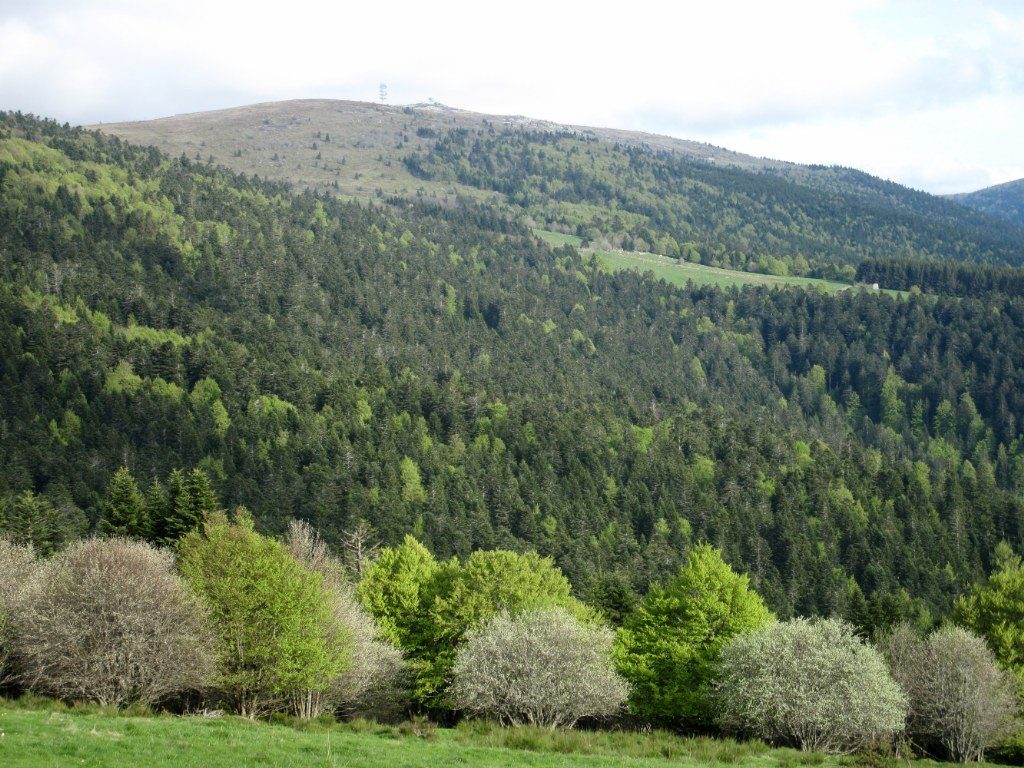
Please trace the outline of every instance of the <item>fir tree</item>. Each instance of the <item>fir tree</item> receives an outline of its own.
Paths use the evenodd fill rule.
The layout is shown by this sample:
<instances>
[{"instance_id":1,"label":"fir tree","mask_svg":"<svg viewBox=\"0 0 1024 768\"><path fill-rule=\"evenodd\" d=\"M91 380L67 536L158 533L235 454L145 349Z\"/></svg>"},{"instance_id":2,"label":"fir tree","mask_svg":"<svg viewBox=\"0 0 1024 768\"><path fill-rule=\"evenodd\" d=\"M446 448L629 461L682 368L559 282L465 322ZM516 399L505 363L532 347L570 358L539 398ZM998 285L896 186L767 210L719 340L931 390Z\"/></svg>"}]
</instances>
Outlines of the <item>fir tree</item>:
<instances>
[{"instance_id":1,"label":"fir tree","mask_svg":"<svg viewBox=\"0 0 1024 768\"><path fill-rule=\"evenodd\" d=\"M114 475L109 485L102 507L99 529L102 534L110 536L120 536L134 538L146 538L150 531L150 522L146 501L129 469L122 466Z\"/></svg>"}]
</instances>

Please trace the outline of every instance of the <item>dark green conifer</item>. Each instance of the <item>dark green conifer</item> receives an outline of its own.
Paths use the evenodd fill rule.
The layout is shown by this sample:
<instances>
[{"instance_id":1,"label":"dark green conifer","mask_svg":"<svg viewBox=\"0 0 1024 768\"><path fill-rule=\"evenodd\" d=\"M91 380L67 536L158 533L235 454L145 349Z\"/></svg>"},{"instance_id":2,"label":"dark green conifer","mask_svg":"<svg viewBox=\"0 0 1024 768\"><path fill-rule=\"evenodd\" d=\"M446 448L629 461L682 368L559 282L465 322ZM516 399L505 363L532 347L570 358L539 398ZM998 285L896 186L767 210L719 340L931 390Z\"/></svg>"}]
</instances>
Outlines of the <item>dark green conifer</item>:
<instances>
[{"instance_id":1,"label":"dark green conifer","mask_svg":"<svg viewBox=\"0 0 1024 768\"><path fill-rule=\"evenodd\" d=\"M145 499L129 469L123 465L114 475L108 486L106 496L103 502L101 516L99 523L99 531L104 535L137 538L147 538L150 532L150 520Z\"/></svg>"}]
</instances>

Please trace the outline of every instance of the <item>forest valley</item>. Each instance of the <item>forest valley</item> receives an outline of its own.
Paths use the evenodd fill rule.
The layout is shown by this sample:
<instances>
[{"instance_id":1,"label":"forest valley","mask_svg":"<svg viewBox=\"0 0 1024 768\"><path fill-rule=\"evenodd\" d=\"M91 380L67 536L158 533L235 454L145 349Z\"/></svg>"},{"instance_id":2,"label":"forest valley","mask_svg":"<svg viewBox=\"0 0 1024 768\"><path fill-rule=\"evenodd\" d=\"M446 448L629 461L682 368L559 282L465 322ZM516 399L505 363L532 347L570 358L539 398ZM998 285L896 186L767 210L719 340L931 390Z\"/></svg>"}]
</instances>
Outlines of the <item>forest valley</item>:
<instances>
[{"instance_id":1,"label":"forest valley","mask_svg":"<svg viewBox=\"0 0 1024 768\"><path fill-rule=\"evenodd\" d=\"M470 198L448 205L418 197L349 203L31 116L3 113L0 130L0 535L42 557L78 550L89 536L126 536L182 550L192 584L209 584L200 533L205 527L232 541L276 540L301 520L357 583L381 564L373 555L410 557L426 569L413 593L461 601L460 572L486 551L539 561L552 575L542 607L563 609L571 620L637 628L637 612L688 569L723 567L757 598L753 622L827 616L861 637L878 637L904 622L925 633L956 614L981 635L987 624L964 603L994 573L1016 574L1024 541L1024 306L1019 265L1024 257L1024 229L970 211L959 229L955 203L864 191L865 179L833 173L828 194L861 203L826 213L809 190L788 180L557 135L444 135L432 152L409 154L408 168L425 178L446 174L507 196L501 206ZM596 217L571 218L615 198L628 237L732 267L775 259L810 274L839 275L911 291L902 298L854 288L832 295L813 289L676 287L634 272L605 272L570 246L553 248L531 234L538 217L595 238ZM375 604L362 585L363 604L416 668L416 701L436 707L459 641L483 613L450 630L388 624L392 603ZM682 217L668 189L733 189L708 207L723 214ZM550 150L595 154L589 175ZM624 666L634 688L647 674Z\"/></svg>"}]
</instances>

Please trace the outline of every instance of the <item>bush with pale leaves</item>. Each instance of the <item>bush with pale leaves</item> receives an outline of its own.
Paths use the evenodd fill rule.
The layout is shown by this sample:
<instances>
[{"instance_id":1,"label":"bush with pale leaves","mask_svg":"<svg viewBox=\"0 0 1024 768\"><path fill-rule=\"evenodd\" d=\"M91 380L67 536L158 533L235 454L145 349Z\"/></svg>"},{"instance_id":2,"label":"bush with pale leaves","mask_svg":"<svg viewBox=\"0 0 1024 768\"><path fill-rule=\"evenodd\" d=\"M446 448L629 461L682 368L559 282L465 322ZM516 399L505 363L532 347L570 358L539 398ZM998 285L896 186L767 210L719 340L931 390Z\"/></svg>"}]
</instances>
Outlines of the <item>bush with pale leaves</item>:
<instances>
[{"instance_id":1,"label":"bush with pale leaves","mask_svg":"<svg viewBox=\"0 0 1024 768\"><path fill-rule=\"evenodd\" d=\"M1010 673L999 667L993 653L982 638L960 627L946 626L923 638L906 625L901 625L882 639L880 645L890 664L895 678L909 698L910 710L907 725L908 733L917 745L929 750L937 749L951 759L962 762L983 760L985 748L1010 732L1017 709L1015 681Z\"/></svg>"},{"instance_id":2,"label":"bush with pale leaves","mask_svg":"<svg viewBox=\"0 0 1024 768\"><path fill-rule=\"evenodd\" d=\"M611 653L614 635L609 628L581 622L562 608L531 610L514 617L506 613L497 614L470 635L457 654L451 695L456 706L475 714L494 718L507 725L533 725L545 727L572 726L581 718L612 715L620 710L628 694L628 685L614 670Z\"/></svg>"},{"instance_id":3,"label":"bush with pale leaves","mask_svg":"<svg viewBox=\"0 0 1024 768\"><path fill-rule=\"evenodd\" d=\"M172 554L141 542L122 539L91 539L74 543L68 550L36 566L25 586L11 620L12 649L20 682L33 692L68 700L82 700L117 706L133 703L152 704L173 695L205 686L214 668L206 614L175 573Z\"/></svg>"},{"instance_id":4,"label":"bush with pale leaves","mask_svg":"<svg viewBox=\"0 0 1024 768\"><path fill-rule=\"evenodd\" d=\"M775 742L793 744L807 750L844 753L890 741L902 730L907 711L906 697L892 678L880 653L857 636L851 626L842 621L797 619L771 625L765 629L739 635L722 650L717 685L721 722L727 729Z\"/></svg>"},{"instance_id":5,"label":"bush with pale leaves","mask_svg":"<svg viewBox=\"0 0 1024 768\"><path fill-rule=\"evenodd\" d=\"M10 652L11 640L10 636L12 617L17 612L25 586L35 565L35 560L31 547L14 543L8 539L0 536L0 685L6 681L11 672L7 663Z\"/></svg>"}]
</instances>

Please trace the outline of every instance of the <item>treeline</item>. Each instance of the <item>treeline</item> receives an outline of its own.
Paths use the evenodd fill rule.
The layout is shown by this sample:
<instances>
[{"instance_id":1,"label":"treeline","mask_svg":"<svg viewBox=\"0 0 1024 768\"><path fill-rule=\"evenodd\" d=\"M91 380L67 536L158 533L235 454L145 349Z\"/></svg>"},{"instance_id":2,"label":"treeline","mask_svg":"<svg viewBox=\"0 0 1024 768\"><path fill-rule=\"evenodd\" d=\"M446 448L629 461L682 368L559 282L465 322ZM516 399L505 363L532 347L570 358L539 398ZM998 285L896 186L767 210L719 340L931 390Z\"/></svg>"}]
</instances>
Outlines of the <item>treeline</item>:
<instances>
[{"instance_id":1,"label":"treeline","mask_svg":"<svg viewBox=\"0 0 1024 768\"><path fill-rule=\"evenodd\" d=\"M618 622L641 595L676 569L692 541L708 540L746 570L778 616L841 614L865 628L946 616L959 589L991 568L990 553L1001 538L1022 547L1020 400L1014 356L1021 347L1020 313L1013 297L998 314L976 302L801 292L679 290L630 273L607 275L587 265L573 249L551 250L513 222L491 229L490 212L479 207L375 209L303 194L32 118L6 116L0 146L0 351L0 528L15 533L36 526L55 549L101 526L112 478L124 464L146 498L178 468L200 469L228 507L247 506L263 531L281 534L294 516L310 521L333 544L363 519L390 545L412 532L438 557L468 557L474 549L539 550L567 574L577 593Z\"/></svg>"},{"instance_id":2,"label":"treeline","mask_svg":"<svg viewBox=\"0 0 1024 768\"><path fill-rule=\"evenodd\" d=\"M1017 296L1024 294L1024 271L1019 268L1003 267L991 265L971 265L950 261L928 261L890 258L865 260L857 267L856 280L866 283L878 283L887 288L910 290L915 287L926 292L957 296L978 296L982 294L995 292Z\"/></svg>"},{"instance_id":3,"label":"treeline","mask_svg":"<svg viewBox=\"0 0 1024 768\"><path fill-rule=\"evenodd\" d=\"M997 548L998 571L959 600L955 617L963 624L930 632L906 623L865 640L850 624L834 619L778 621L754 589L708 544L693 545L676 573L650 590L615 631L601 611L572 597L572 586L551 560L531 553L479 549L466 559L437 560L413 537L381 551L365 540L361 559L344 561L307 524L292 520L282 541L260 535L243 507L229 516L215 508L166 549L124 535L82 540L47 558L37 558L32 548L0 536L0 569L10 577L0 583L0 689L119 707L138 705L181 711L222 708L252 719L286 711L300 718L366 716L393 718L423 713L448 722L467 716L494 719L507 726L571 727L584 718L610 726L626 714L639 723L699 733L738 735L823 752L892 751L901 742L919 754L965 762L983 759L986 749L1013 734L1023 639L1022 563L1004 542ZM109 507L104 520L123 519L125 510L140 504L120 494L124 508Z\"/></svg>"},{"instance_id":4,"label":"treeline","mask_svg":"<svg viewBox=\"0 0 1024 768\"><path fill-rule=\"evenodd\" d=\"M851 279L859 261L883 255L1019 265L1024 257L1024 231L1010 223L979 214L945 200L909 190L848 169L799 169L759 173L689 159L667 152L611 144L573 133L508 131L498 134L454 129L440 137L432 149L412 153L404 159L409 171L420 178L457 181L469 186L503 193L514 210L549 228L573 231L593 246L652 252L720 267L780 274L803 274Z\"/></svg>"}]
</instances>

